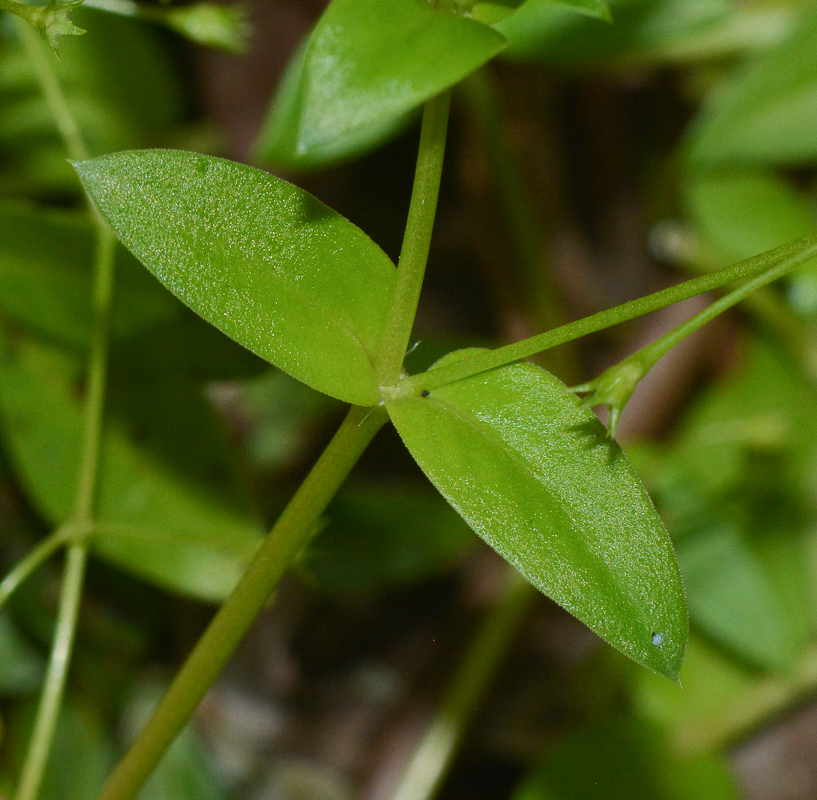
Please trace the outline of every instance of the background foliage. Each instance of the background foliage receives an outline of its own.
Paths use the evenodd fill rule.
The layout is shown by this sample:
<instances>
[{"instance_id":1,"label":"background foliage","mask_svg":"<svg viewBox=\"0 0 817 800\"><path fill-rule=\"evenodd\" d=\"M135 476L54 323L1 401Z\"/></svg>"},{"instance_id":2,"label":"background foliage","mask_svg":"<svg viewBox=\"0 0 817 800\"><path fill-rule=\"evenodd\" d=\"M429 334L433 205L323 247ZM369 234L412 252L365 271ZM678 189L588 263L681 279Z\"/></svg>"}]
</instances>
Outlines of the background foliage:
<instances>
[{"instance_id":1,"label":"background foliage","mask_svg":"<svg viewBox=\"0 0 817 800\"><path fill-rule=\"evenodd\" d=\"M510 45L456 91L440 209L411 368L422 370L451 348L507 342L749 256L815 230L817 142L817 9L810 1L632 0L604 3L530 0L495 25ZM441 795L447 798L797 798L817 792L812 758L790 782L794 746L774 765L771 748L814 720L806 705L786 726L747 737L805 701L817 682L815 570L817 566L817 428L815 422L817 271L807 266L672 351L638 388L618 432L671 533L684 579L693 630L680 688L629 663L543 598L532 609ZM180 304L119 247L98 541L82 608L75 660L43 798L92 798L122 747L251 554L340 419L341 404L296 382L222 336ZM326 514L319 533L249 640L142 796L154 798L333 798L389 796L413 743L483 616L501 594L503 569L429 486L390 430L384 430ZM394 260L399 247L418 139L412 108L498 51L494 30L432 72L421 48L380 53L375 72L385 80L414 71L413 94L396 95L365 132L327 142L302 138L315 127L285 110L309 105L293 88L301 63L284 64L323 8L281 0L253 10L254 34L246 56L205 53L162 29L83 8L71 17L89 33L60 39L58 72L92 155L140 147L175 147L261 164L308 189L368 233ZM90 335L93 234L75 178L9 14L0 17L0 412L2 420L2 560L8 570L62 518L72 498L81 424L82 368ZM4 731L0 746L0 791L12 792L54 622L59 573L48 564L16 593L0 617L0 686ZM548 354L543 362L569 384L589 378L701 307L692 302ZM508 10L506 3L480 3L474 16L492 23ZM765 777L751 754L767 754Z\"/></svg>"}]
</instances>

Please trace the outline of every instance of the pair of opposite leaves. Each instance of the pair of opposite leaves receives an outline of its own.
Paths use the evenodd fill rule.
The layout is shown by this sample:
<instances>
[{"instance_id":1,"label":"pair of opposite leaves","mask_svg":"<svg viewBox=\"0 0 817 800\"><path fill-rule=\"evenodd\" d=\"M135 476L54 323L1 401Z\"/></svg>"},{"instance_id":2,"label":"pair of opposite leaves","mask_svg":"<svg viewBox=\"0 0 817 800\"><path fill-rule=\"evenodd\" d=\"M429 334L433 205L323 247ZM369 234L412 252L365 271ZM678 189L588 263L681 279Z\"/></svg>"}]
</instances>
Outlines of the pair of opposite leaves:
<instances>
[{"instance_id":1,"label":"pair of opposite leaves","mask_svg":"<svg viewBox=\"0 0 817 800\"><path fill-rule=\"evenodd\" d=\"M436 389L427 396L409 395L384 401L391 418L413 456L440 492L480 536L536 586L636 662L677 680L686 645L687 617L679 572L667 533L625 455L605 435L603 427L556 378L530 364L513 364ZM233 339L315 389L351 403L367 406L383 401L371 367L396 281L396 268L374 242L345 219L300 189L258 170L213 157L170 151L131 151L76 164L87 191L127 248L183 302ZM444 362L468 356L467 351L448 355Z\"/></svg>"}]
</instances>

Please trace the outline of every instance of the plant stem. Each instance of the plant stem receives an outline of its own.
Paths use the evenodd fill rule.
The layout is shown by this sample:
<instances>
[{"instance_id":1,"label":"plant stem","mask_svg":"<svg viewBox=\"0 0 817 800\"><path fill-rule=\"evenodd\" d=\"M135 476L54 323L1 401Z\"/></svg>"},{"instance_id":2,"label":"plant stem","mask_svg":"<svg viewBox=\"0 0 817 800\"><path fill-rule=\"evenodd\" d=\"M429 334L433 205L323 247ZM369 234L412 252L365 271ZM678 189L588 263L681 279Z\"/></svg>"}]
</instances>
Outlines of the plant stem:
<instances>
[{"instance_id":1,"label":"plant stem","mask_svg":"<svg viewBox=\"0 0 817 800\"><path fill-rule=\"evenodd\" d=\"M98 800L132 800L158 763L167 748L189 719L270 597L287 568L311 537L323 512L375 434L388 418L382 406L371 408L353 406L341 426L268 535L236 588L213 619L144 728L99 795Z\"/></svg>"},{"instance_id":2,"label":"plant stem","mask_svg":"<svg viewBox=\"0 0 817 800\"><path fill-rule=\"evenodd\" d=\"M737 263L726 268L637 299L510 345L474 355L443 368L411 376L401 381L400 394L408 394L436 388L525 358L548 349L640 316L741 279L750 278L778 266L781 274L797 267L817 256L817 234L813 234Z\"/></svg>"},{"instance_id":3,"label":"plant stem","mask_svg":"<svg viewBox=\"0 0 817 800\"><path fill-rule=\"evenodd\" d=\"M74 525L66 524L59 528L41 542L20 561L13 568L3 579L0 583L0 609L21 583L25 580L44 562L59 549L78 537L83 537L87 535L83 529Z\"/></svg>"},{"instance_id":4,"label":"plant stem","mask_svg":"<svg viewBox=\"0 0 817 800\"><path fill-rule=\"evenodd\" d=\"M55 634L52 646L50 660L31 738L15 796L15 800L34 800L38 794L56 728L63 697L82 593L82 589L88 550L87 544L83 542L69 546L67 553Z\"/></svg>"},{"instance_id":5,"label":"plant stem","mask_svg":"<svg viewBox=\"0 0 817 800\"><path fill-rule=\"evenodd\" d=\"M436 793L455 755L483 695L493 679L517 633L524 616L537 595L536 590L513 569L507 568L507 581L501 599L488 613L479 628L440 706L413 755L391 800L430 800Z\"/></svg>"},{"instance_id":6,"label":"plant stem","mask_svg":"<svg viewBox=\"0 0 817 800\"><path fill-rule=\"evenodd\" d=\"M35 800L43 776L56 727L65 687L76 627L89 548L98 479L108 353L109 323L115 262L114 237L96 210L90 209L96 232L93 271L93 299L94 322L88 362L82 449L73 518L62 530L63 537L68 532L72 541L67 553L57 624L48 671L16 796L17 800ZM87 159L89 154L52 67L51 55L31 28L20 20L18 27L23 45L40 82L48 107L71 158L77 160ZM16 571L21 580L60 540L59 531L25 560L25 569ZM11 591L16 584L12 578Z\"/></svg>"},{"instance_id":7,"label":"plant stem","mask_svg":"<svg viewBox=\"0 0 817 800\"><path fill-rule=\"evenodd\" d=\"M445 146L450 99L450 90L428 101L424 108L417 163L406 228L399 261L395 293L385 323L374 375L380 387L393 387L401 375L403 361L410 338L424 276L436 211Z\"/></svg>"}]
</instances>

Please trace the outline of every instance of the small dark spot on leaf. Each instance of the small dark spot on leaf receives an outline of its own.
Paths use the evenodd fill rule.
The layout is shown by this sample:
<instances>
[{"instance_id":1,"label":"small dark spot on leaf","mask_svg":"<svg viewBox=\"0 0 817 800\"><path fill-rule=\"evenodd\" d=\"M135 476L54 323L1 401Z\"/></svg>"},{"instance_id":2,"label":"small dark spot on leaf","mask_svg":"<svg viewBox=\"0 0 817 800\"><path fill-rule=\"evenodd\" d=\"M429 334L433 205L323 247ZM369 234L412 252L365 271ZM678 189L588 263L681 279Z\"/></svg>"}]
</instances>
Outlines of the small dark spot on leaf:
<instances>
[{"instance_id":1,"label":"small dark spot on leaf","mask_svg":"<svg viewBox=\"0 0 817 800\"><path fill-rule=\"evenodd\" d=\"M428 390L424 390L420 392L421 397L426 398L430 396L430 391Z\"/></svg>"}]
</instances>

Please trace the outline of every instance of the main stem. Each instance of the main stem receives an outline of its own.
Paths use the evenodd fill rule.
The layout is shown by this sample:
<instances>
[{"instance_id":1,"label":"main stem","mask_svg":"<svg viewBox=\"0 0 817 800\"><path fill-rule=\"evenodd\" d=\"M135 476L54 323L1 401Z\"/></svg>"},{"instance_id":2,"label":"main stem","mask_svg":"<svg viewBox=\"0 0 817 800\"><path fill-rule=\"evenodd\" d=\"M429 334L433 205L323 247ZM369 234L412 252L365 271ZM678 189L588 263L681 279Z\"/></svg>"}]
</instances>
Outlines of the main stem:
<instances>
[{"instance_id":1,"label":"main stem","mask_svg":"<svg viewBox=\"0 0 817 800\"><path fill-rule=\"evenodd\" d=\"M409 342L423 281L436 211L445 146L450 100L450 90L426 102L424 109L415 177L407 222L399 262L395 292L384 327L382 342L375 367L375 376L380 387L395 387L401 373L403 361Z\"/></svg>"},{"instance_id":2,"label":"main stem","mask_svg":"<svg viewBox=\"0 0 817 800\"><path fill-rule=\"evenodd\" d=\"M367 408L353 406L339 429L266 538L235 590L218 612L169 688L143 730L100 793L98 800L132 800L157 765L163 754L189 719L270 597L287 568L312 535L324 510L375 434L388 418L383 407Z\"/></svg>"}]
</instances>

